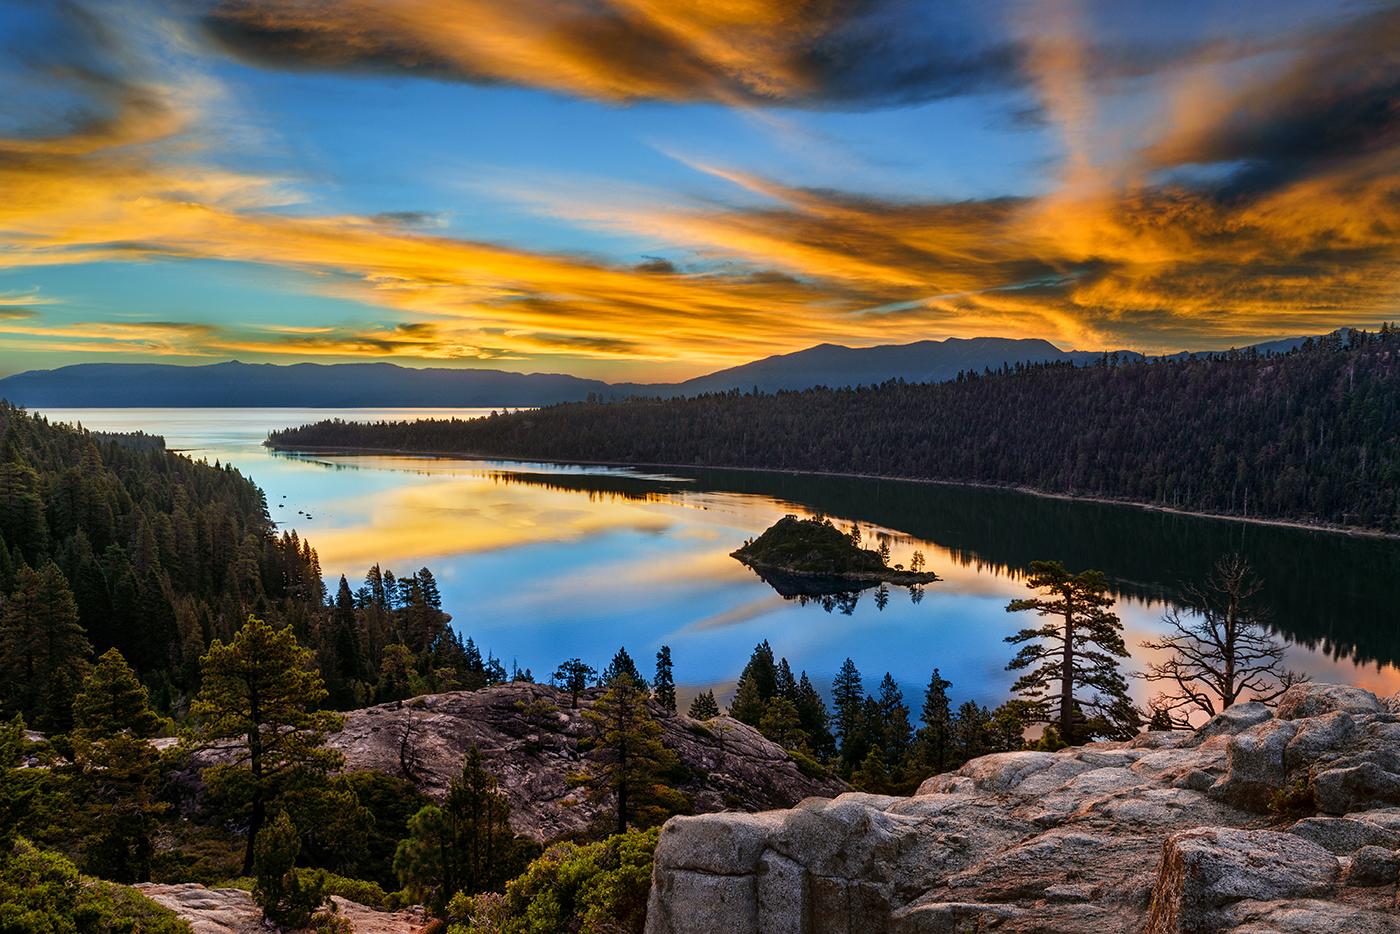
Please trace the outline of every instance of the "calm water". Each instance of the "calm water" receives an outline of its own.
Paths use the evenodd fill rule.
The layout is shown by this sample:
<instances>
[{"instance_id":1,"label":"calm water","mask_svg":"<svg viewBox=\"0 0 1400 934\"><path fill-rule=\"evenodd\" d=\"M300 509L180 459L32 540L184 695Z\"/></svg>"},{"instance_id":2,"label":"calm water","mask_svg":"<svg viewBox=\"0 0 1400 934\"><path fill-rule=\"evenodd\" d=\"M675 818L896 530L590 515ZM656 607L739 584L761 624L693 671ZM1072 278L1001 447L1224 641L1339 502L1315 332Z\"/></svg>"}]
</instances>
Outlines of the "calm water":
<instances>
[{"instance_id":1,"label":"calm water","mask_svg":"<svg viewBox=\"0 0 1400 934\"><path fill-rule=\"evenodd\" d=\"M195 456L233 464L264 488L274 521L312 541L331 589L342 573L356 586L374 561L400 574L431 566L458 630L510 664L544 675L574 655L600 668L624 644L646 673L659 646L670 645L683 701L706 686L729 690L755 644L763 639L822 687L850 655L871 687L889 670L915 709L934 666L953 682L954 699L999 704L1013 679L1003 666L1013 653L1002 639L1032 618L1003 611L1008 601L1027 593L1019 574L1032 559L1059 559L1073 571L1093 566L1110 576L1136 665L1145 655L1136 643L1161 629L1160 618L1184 583L1203 579L1218 554L1242 549L1265 579L1277 627L1291 642L1289 664L1324 680L1348 680L1391 695L1399 689L1400 543L953 487L710 470L661 472L429 458L273 454L260 446L268 430L333 417L354 420L484 414L485 410L101 409L44 411L49 418L100 430L144 430ZM785 600L727 554L786 513L823 514L889 537L895 561L906 563L917 548L944 579L918 594L894 588L882 602L872 590L840 605Z\"/></svg>"}]
</instances>

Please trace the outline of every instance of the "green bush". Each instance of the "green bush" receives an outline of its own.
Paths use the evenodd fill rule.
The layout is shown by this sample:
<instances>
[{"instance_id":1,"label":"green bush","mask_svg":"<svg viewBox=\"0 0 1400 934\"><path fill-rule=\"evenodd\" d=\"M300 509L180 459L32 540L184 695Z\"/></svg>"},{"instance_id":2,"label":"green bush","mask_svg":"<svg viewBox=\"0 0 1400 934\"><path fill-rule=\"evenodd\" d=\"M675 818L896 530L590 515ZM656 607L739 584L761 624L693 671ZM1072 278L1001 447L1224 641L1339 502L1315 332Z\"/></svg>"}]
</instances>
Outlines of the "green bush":
<instances>
[{"instance_id":1,"label":"green bush","mask_svg":"<svg viewBox=\"0 0 1400 934\"><path fill-rule=\"evenodd\" d=\"M327 872L322 874L322 891L327 898L334 895L362 905L378 908L387 908L391 897L377 882L348 878Z\"/></svg>"},{"instance_id":2,"label":"green bush","mask_svg":"<svg viewBox=\"0 0 1400 934\"><path fill-rule=\"evenodd\" d=\"M799 772L806 777L815 779L835 777L832 772L812 758L799 750L789 750L788 755L794 761Z\"/></svg>"},{"instance_id":3,"label":"green bush","mask_svg":"<svg viewBox=\"0 0 1400 934\"><path fill-rule=\"evenodd\" d=\"M59 855L39 850L21 838L11 854L0 858L0 931L22 934L190 934L190 927L169 911L127 887L82 877L70 861Z\"/></svg>"},{"instance_id":4,"label":"green bush","mask_svg":"<svg viewBox=\"0 0 1400 934\"><path fill-rule=\"evenodd\" d=\"M521 875L507 884L505 895L489 893L473 897L460 895L448 905L449 934L553 934L560 931L588 932L620 929L638 934L644 931L654 852L661 829L655 828L648 831L633 830L584 847L569 843L556 844L531 863Z\"/></svg>"}]
</instances>

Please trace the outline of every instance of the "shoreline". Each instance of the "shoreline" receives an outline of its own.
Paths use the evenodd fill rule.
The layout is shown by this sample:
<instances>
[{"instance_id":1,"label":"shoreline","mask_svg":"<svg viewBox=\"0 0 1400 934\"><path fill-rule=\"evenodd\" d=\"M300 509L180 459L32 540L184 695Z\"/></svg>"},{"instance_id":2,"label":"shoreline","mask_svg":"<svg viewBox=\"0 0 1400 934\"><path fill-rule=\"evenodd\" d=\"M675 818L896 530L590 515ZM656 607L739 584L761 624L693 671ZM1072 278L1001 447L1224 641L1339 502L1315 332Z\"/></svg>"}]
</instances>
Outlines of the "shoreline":
<instances>
[{"instance_id":1,"label":"shoreline","mask_svg":"<svg viewBox=\"0 0 1400 934\"><path fill-rule=\"evenodd\" d=\"M307 454L393 455L456 460L490 460L520 463L545 463L565 465L692 470L712 470L885 481L1010 492L1063 501L1129 507L1168 515L1270 526L1380 540L1400 540L1400 533L1388 533L1378 530L1308 523L1295 520L1246 517L1191 511L1131 500L1048 492L1020 486L992 484L968 481L899 477L844 472L667 463L608 461L478 454L458 452L320 445L312 447L302 447L264 442L263 446L272 451Z\"/></svg>"}]
</instances>

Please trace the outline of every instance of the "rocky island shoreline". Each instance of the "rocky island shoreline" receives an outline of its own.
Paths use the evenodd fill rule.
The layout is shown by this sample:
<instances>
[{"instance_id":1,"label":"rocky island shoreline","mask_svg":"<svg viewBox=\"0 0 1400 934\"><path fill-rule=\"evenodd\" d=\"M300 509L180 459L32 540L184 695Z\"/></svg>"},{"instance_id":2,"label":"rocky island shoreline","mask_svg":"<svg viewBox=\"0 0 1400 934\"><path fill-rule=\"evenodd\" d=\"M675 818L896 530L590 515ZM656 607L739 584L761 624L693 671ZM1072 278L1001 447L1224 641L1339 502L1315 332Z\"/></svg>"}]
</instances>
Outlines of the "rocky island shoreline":
<instances>
[{"instance_id":1,"label":"rocky island shoreline","mask_svg":"<svg viewBox=\"0 0 1400 934\"><path fill-rule=\"evenodd\" d=\"M843 533L827 519L800 519L790 514L780 519L760 536L731 552L731 556L752 569L785 596L825 594L864 589L884 583L906 586L919 586L939 580L936 573L888 565L886 554L859 546L859 532Z\"/></svg>"}]
</instances>

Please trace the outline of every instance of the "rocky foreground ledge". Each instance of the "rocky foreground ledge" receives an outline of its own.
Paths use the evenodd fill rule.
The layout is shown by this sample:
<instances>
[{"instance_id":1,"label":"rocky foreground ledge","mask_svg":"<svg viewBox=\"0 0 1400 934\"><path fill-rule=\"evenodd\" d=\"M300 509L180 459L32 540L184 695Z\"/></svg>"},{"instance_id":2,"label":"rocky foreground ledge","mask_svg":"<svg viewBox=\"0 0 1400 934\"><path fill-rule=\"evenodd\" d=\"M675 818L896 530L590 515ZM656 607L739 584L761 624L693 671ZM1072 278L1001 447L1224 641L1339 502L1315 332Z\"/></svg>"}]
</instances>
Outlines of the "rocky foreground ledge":
<instances>
[{"instance_id":1,"label":"rocky foreground ledge","mask_svg":"<svg viewBox=\"0 0 1400 934\"><path fill-rule=\"evenodd\" d=\"M1059 751L1002 753L973 760L955 772L929 778L910 799L853 793L804 800L791 810L678 817L666 823L657 851L646 934L944 934L985 931L1077 934L1400 934L1395 890L1400 860L1400 698L1381 698L1353 686L1299 685L1284 694L1276 714L1260 703L1237 704L1194 732L1150 732L1123 743L1096 743ZM1304 810L1283 818L1267 812L1270 794L1295 785Z\"/></svg>"}]
</instances>

